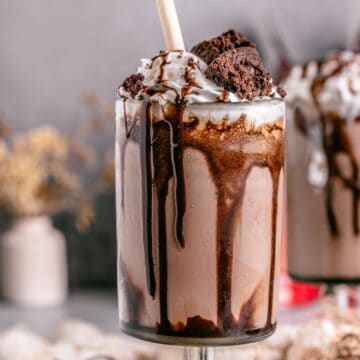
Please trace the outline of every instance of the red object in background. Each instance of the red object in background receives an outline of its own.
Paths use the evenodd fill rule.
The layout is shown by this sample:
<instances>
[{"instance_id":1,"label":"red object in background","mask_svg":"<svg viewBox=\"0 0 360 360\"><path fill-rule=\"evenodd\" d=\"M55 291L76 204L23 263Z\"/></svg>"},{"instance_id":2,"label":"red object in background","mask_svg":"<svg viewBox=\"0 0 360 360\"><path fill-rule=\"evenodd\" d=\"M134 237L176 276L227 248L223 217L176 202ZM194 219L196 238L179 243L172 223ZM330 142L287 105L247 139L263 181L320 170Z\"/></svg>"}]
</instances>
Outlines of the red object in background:
<instances>
[{"instance_id":1,"label":"red object in background","mask_svg":"<svg viewBox=\"0 0 360 360\"><path fill-rule=\"evenodd\" d=\"M282 308L286 308L300 305L304 305L315 300L319 297L319 287L311 284L296 282L291 279L286 273L282 273L280 279L280 305Z\"/></svg>"},{"instance_id":2,"label":"red object in background","mask_svg":"<svg viewBox=\"0 0 360 360\"><path fill-rule=\"evenodd\" d=\"M280 307L285 308L293 307L300 305L304 305L317 299L320 291L319 286L314 285L295 281L290 278L287 271L287 252L286 225L286 221L284 221L283 236L281 256L281 264L280 287L280 292L279 299Z\"/></svg>"}]
</instances>

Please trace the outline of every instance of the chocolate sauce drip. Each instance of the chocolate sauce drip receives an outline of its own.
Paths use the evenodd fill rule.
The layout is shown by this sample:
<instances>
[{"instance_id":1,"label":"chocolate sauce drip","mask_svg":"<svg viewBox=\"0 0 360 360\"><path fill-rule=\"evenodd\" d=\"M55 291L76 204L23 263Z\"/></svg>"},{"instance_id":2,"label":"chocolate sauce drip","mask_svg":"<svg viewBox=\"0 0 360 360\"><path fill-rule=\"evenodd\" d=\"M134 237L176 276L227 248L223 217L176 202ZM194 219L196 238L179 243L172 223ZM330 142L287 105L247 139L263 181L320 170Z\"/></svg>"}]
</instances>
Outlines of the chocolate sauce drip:
<instances>
[{"instance_id":1,"label":"chocolate sauce drip","mask_svg":"<svg viewBox=\"0 0 360 360\"><path fill-rule=\"evenodd\" d=\"M323 64L323 60L322 59L318 59L313 61L312 62L306 63L302 65L302 74L301 76L303 79L306 78L308 70L310 64L315 64L317 68L317 72L320 72L320 70Z\"/></svg>"},{"instance_id":2,"label":"chocolate sauce drip","mask_svg":"<svg viewBox=\"0 0 360 360\"><path fill-rule=\"evenodd\" d=\"M139 320L141 310L144 306L144 295L141 289L139 288L132 282L131 277L122 259L120 257L119 262L119 268L121 276L123 283L123 287L127 301L126 302L128 309L129 318L131 322Z\"/></svg>"},{"instance_id":3,"label":"chocolate sauce drip","mask_svg":"<svg viewBox=\"0 0 360 360\"><path fill-rule=\"evenodd\" d=\"M352 214L352 225L354 234L359 235L359 201L360 195L359 168L353 150L351 142L345 128L347 126L344 120L333 114L329 114L325 116L322 116L323 128L323 138L324 148L327 155L327 159L329 168L329 179L326 190L327 190L327 197L326 201L328 218L331 231L334 236L339 235L339 229L338 224L333 207L333 193L334 179L337 178L342 182L345 187L352 191L352 205L353 209ZM351 177L347 178L342 172L336 161L336 156L339 154L343 154L347 156L351 165Z\"/></svg>"},{"instance_id":4,"label":"chocolate sauce drip","mask_svg":"<svg viewBox=\"0 0 360 360\"><path fill-rule=\"evenodd\" d=\"M154 263L152 251L153 244L152 233L152 174L151 167L152 163L151 158L151 151L150 151L152 143L151 138L151 120L145 122L143 118L139 126L140 144L141 142L140 151L141 152L140 159L141 163L142 199L143 238L144 246L145 258L146 274L147 286L149 294L154 298L156 285L155 282ZM146 110L146 119L148 119L150 114L150 104L148 104Z\"/></svg>"},{"instance_id":5,"label":"chocolate sauce drip","mask_svg":"<svg viewBox=\"0 0 360 360\"><path fill-rule=\"evenodd\" d=\"M163 58L162 62L160 66L160 71L157 83L161 83L164 79L163 80L164 75L165 65L169 64L168 63L167 59L168 53L166 53L160 56Z\"/></svg>"},{"instance_id":6,"label":"chocolate sauce drip","mask_svg":"<svg viewBox=\"0 0 360 360\"><path fill-rule=\"evenodd\" d=\"M153 125L155 138L159 139L156 145L152 148L154 159L154 181L157 193L158 212L157 216L158 222L158 240L159 262L159 281L160 303L160 322L159 327L164 330L168 330L170 326L167 311L168 307L167 303L168 299L167 290L167 245L166 222L166 201L168 193L169 182L172 177L174 181L175 217L174 226L174 236L180 247L184 247L184 241L182 229L183 217L185 213L185 185L183 171L183 138L182 133L183 125L182 118L184 105L179 104L169 106L163 114L165 119ZM147 118L146 121L151 123L151 119Z\"/></svg>"},{"instance_id":7,"label":"chocolate sauce drip","mask_svg":"<svg viewBox=\"0 0 360 360\"><path fill-rule=\"evenodd\" d=\"M302 65L302 74L301 76L303 79L306 78L307 71L308 67L308 63L306 63Z\"/></svg>"},{"instance_id":8,"label":"chocolate sauce drip","mask_svg":"<svg viewBox=\"0 0 360 360\"><path fill-rule=\"evenodd\" d=\"M221 102L228 102L229 100L229 91L225 90L222 90L219 97L218 101Z\"/></svg>"},{"instance_id":9,"label":"chocolate sauce drip","mask_svg":"<svg viewBox=\"0 0 360 360\"><path fill-rule=\"evenodd\" d=\"M236 152L232 151L231 145L240 145L245 150L249 142L264 141L261 134L248 137L244 136L240 144L238 135L231 138L230 130L224 122L223 129L209 122L206 129L209 133L207 137L185 136L187 145L201 151L206 157L217 191L217 271L218 281L217 285L218 299L218 326L221 331L226 332L236 325L231 311L232 287L232 273L234 238L236 222L241 216L242 202L248 175L253 167L268 167L275 182L273 186L272 237L271 270L269 296L272 297L275 271L276 229L278 186L278 181L283 164L283 141L276 141L268 148L259 153L248 153L243 150ZM208 143L213 134L216 139L216 144L212 149ZM269 302L269 319L272 319L272 298ZM246 119L239 119L239 126L245 126ZM189 129L195 129L190 123Z\"/></svg>"},{"instance_id":10,"label":"chocolate sauce drip","mask_svg":"<svg viewBox=\"0 0 360 360\"><path fill-rule=\"evenodd\" d=\"M166 201L168 190L168 184L166 184L166 187L158 190L158 195L157 199L158 203L158 212L157 216L158 224L158 241L159 263L159 292L160 314L160 324L158 324L158 328L165 332L169 331L170 327L170 323L168 317L168 272L167 268L168 264L167 259L167 245L166 222Z\"/></svg>"},{"instance_id":11,"label":"chocolate sauce drip","mask_svg":"<svg viewBox=\"0 0 360 360\"><path fill-rule=\"evenodd\" d=\"M183 99L192 91L194 86L195 87L200 89L202 88L193 77L192 78L191 71L197 66L199 66L195 63L194 59L190 58L188 62L188 66L185 67L184 73L184 77L186 84L186 85L182 87L181 92L181 97L179 98Z\"/></svg>"},{"instance_id":12,"label":"chocolate sauce drip","mask_svg":"<svg viewBox=\"0 0 360 360\"><path fill-rule=\"evenodd\" d=\"M317 99L317 95L324 87L327 80L339 73L349 64L349 61L345 61L335 54L333 60L339 63L327 76L321 75L321 68L325 63L321 61L317 61L318 71L319 75L315 77L311 85L311 92L314 103L317 109L322 129L322 139L323 147L327 160L329 172L329 177L325 189L325 201L326 211L329 227L333 238L337 238L340 233L339 226L333 204L335 178L338 178L346 188L352 191L352 227L353 233L357 235L360 233L359 214L360 187L359 176L359 169L350 139L346 131L346 119L342 119L339 114L333 113L323 113ZM306 119L298 107L295 111L295 123L297 127L304 135L308 136L311 129L308 129L307 123L309 119ZM343 154L348 158L351 165L351 177L347 178L343 173L337 163L336 158L337 154ZM307 65L303 66L303 75L305 75ZM348 87L351 89L351 82Z\"/></svg>"},{"instance_id":13,"label":"chocolate sauce drip","mask_svg":"<svg viewBox=\"0 0 360 360\"><path fill-rule=\"evenodd\" d=\"M232 297L232 272L235 223L235 219L239 217L240 206L244 193L246 179L251 167L240 166L246 171L242 172L238 172L238 179L231 174L226 174L222 177L220 176L217 184L218 192L217 227L217 270L218 282L217 286L218 302L218 325L220 329L226 331L233 326L233 317L231 309Z\"/></svg>"},{"instance_id":14,"label":"chocolate sauce drip","mask_svg":"<svg viewBox=\"0 0 360 360\"><path fill-rule=\"evenodd\" d=\"M157 222L158 236L157 240L159 259L159 291L160 313L160 322L159 327L168 330L170 326L167 313L168 304L167 303L167 285L168 281L167 270L167 245L166 222L166 200L168 193L168 183L172 175L170 154L171 152L168 125L164 122L159 122L153 125L154 138L157 139L152 148L146 147L147 152L152 152L153 162L153 183L156 191L157 211ZM151 124L151 117L142 119L150 124ZM167 142L163 140L167 138ZM144 144L140 144L140 146L144 146ZM148 112L147 116L151 114Z\"/></svg>"},{"instance_id":15,"label":"chocolate sauce drip","mask_svg":"<svg viewBox=\"0 0 360 360\"><path fill-rule=\"evenodd\" d=\"M272 300L275 269L277 203L280 172L283 166L283 138L265 137L261 132L246 134L246 116L229 125L225 120L219 124L208 122L204 130L198 130L199 120L194 116L191 122L183 122L184 103L163 105L155 104L148 104L146 113L140 122L140 135L136 141L140 142L142 169L143 204L144 230L144 244L146 259L148 287L154 281L152 253L152 235L151 222L153 209L157 207L157 240L159 259L159 281L160 322L157 327L157 333L181 336L225 336L245 331L243 326L250 326L257 293L257 289L242 309L239 319L235 319L231 311L232 297L232 273L235 230L240 218L247 177L253 167L269 168L273 181L272 210L272 226L269 297L267 326L272 327L271 321L273 304ZM204 154L217 191L217 222L216 243L217 271L217 309L218 319L217 324L197 316L188 319L186 324L171 325L168 316L168 290L167 225L166 201L169 189L169 181L173 177L175 211L174 236L181 249L185 244L182 228L184 215L186 210L185 197L185 186L183 164L183 153L185 148L194 148ZM247 152L250 144L263 142L257 153ZM155 190L157 206L153 207L152 191ZM154 121L152 114L158 114L162 112L161 118ZM154 295L155 284L149 288ZM239 149L234 152L234 147Z\"/></svg>"},{"instance_id":16,"label":"chocolate sauce drip","mask_svg":"<svg viewBox=\"0 0 360 360\"><path fill-rule=\"evenodd\" d=\"M284 160L283 155L284 154L283 149L279 149L278 157L274 156L275 167L273 162L270 168L273 184L272 201L272 234L271 249L270 272L269 299L268 306L268 313L267 324L268 326L272 324L273 305L274 295L275 270L276 256L276 246L277 224L278 202L279 183L280 175L279 168L280 170Z\"/></svg>"},{"instance_id":17,"label":"chocolate sauce drip","mask_svg":"<svg viewBox=\"0 0 360 360\"><path fill-rule=\"evenodd\" d=\"M249 299L242 305L239 317L239 321L238 326L241 329L250 329L254 328L254 326L252 322L253 321L253 317L255 310L255 303L258 291L258 289L255 289L255 290L251 295Z\"/></svg>"},{"instance_id":18,"label":"chocolate sauce drip","mask_svg":"<svg viewBox=\"0 0 360 360\"><path fill-rule=\"evenodd\" d=\"M180 247L184 248L185 244L183 234L183 218L186 210L185 193L185 185L183 165L183 118L184 104L177 104L174 109L174 113L167 117L171 135L171 157L175 194L175 238Z\"/></svg>"}]
</instances>

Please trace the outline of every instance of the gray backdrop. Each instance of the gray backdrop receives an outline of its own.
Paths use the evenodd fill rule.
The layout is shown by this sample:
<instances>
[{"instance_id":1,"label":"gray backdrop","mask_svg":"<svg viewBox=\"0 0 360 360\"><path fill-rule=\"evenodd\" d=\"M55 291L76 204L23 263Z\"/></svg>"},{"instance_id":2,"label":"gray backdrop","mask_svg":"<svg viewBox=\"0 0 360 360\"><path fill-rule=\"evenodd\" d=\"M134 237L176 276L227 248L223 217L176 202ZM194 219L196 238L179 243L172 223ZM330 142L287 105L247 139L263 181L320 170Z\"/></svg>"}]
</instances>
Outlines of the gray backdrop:
<instances>
[{"instance_id":1,"label":"gray backdrop","mask_svg":"<svg viewBox=\"0 0 360 360\"><path fill-rule=\"evenodd\" d=\"M51 122L62 128L71 128L82 115L81 94L85 89L95 89L109 100L113 99L116 87L124 76L134 71L141 57L152 56L164 45L154 0L0 0L0 108L16 127L29 127L36 123ZM277 58L271 50L273 32L281 32L291 54L297 61L312 55L318 55L326 49L345 44L349 18L356 11L349 11L349 4L359 2L355 0L308 0L304 1L284 0L271 1L267 0L177 0L178 11L186 43L189 47L196 42L232 27L247 31L255 37L272 68Z\"/></svg>"}]
</instances>

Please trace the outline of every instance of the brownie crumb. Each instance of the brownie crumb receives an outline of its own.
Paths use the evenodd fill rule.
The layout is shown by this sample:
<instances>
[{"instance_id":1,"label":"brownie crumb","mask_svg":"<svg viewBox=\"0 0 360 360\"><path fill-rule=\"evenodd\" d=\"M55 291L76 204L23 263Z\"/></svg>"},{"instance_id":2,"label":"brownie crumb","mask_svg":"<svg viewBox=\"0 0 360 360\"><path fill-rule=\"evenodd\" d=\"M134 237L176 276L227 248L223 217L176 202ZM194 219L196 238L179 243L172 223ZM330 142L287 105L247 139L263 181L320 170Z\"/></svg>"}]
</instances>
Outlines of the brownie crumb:
<instances>
[{"instance_id":1,"label":"brownie crumb","mask_svg":"<svg viewBox=\"0 0 360 360\"><path fill-rule=\"evenodd\" d=\"M191 52L198 56L205 62L209 64L217 57L221 54L227 51L237 48L246 46L246 47L250 46L255 47L255 44L250 41L245 35L234 30L230 30L217 37L215 37L207 41L204 41L194 46L191 50Z\"/></svg>"},{"instance_id":2,"label":"brownie crumb","mask_svg":"<svg viewBox=\"0 0 360 360\"><path fill-rule=\"evenodd\" d=\"M264 67L256 48L256 45L249 40L247 36L234 30L230 30L218 36L194 46L190 51L199 57L208 64L205 75L219 86L230 92L237 94L241 98L251 100L258 96L269 96L273 93L271 76Z\"/></svg>"},{"instance_id":3,"label":"brownie crumb","mask_svg":"<svg viewBox=\"0 0 360 360\"><path fill-rule=\"evenodd\" d=\"M286 91L283 87L279 86L278 88L277 86L277 90L278 94L282 97L280 98L285 98L287 93L286 92Z\"/></svg>"},{"instance_id":4,"label":"brownie crumb","mask_svg":"<svg viewBox=\"0 0 360 360\"><path fill-rule=\"evenodd\" d=\"M132 74L132 75L126 78L122 84L122 87L129 93L131 97L135 97L140 91L144 89L144 82L143 84L144 76L141 74Z\"/></svg>"},{"instance_id":5,"label":"brownie crumb","mask_svg":"<svg viewBox=\"0 0 360 360\"><path fill-rule=\"evenodd\" d=\"M262 63L259 55L255 47L250 46L232 49L223 53L213 60L205 71L207 77L218 85L231 92L238 94L239 97L250 100L258 96L269 96L272 91L272 86L271 75L267 72Z\"/></svg>"}]
</instances>

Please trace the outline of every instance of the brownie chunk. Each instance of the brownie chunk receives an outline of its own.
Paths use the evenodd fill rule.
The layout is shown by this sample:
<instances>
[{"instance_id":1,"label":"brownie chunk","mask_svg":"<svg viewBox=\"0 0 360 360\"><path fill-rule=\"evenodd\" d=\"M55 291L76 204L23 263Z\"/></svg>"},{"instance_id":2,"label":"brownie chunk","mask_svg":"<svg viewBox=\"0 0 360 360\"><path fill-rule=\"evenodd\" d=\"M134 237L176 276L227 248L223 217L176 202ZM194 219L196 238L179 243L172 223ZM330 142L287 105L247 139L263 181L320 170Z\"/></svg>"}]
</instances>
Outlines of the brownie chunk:
<instances>
[{"instance_id":1,"label":"brownie chunk","mask_svg":"<svg viewBox=\"0 0 360 360\"><path fill-rule=\"evenodd\" d=\"M251 41L247 39L246 35L245 35L234 30L230 30L217 37L215 37L210 40L202 42L194 46L191 50L191 52L198 56L205 62L209 64L217 57L224 52L237 48L245 46L247 47L249 46L256 47Z\"/></svg>"},{"instance_id":2,"label":"brownie chunk","mask_svg":"<svg viewBox=\"0 0 360 360\"><path fill-rule=\"evenodd\" d=\"M144 77L143 75L138 73L139 74L134 74L126 78L122 84L122 87L132 96L130 97L135 97L140 91L144 89L144 85L143 83Z\"/></svg>"},{"instance_id":3,"label":"brownie chunk","mask_svg":"<svg viewBox=\"0 0 360 360\"><path fill-rule=\"evenodd\" d=\"M237 94L242 98L250 100L258 96L269 96L272 91L272 86L271 75L267 72L262 63L259 55L255 47L251 46L245 46L226 51L214 59L209 65L205 72L207 77L218 85L229 91Z\"/></svg>"}]
</instances>

